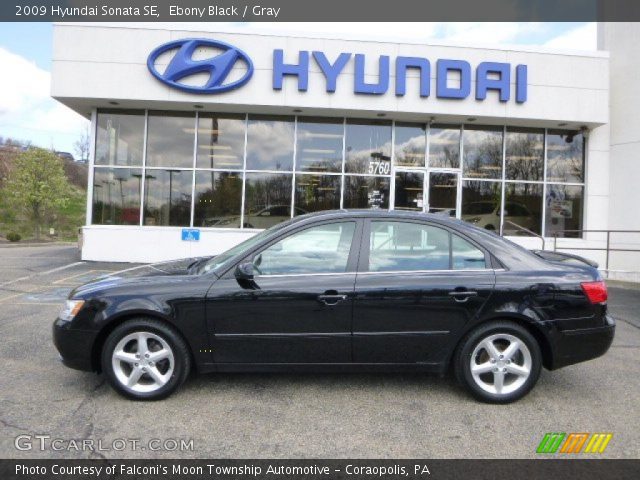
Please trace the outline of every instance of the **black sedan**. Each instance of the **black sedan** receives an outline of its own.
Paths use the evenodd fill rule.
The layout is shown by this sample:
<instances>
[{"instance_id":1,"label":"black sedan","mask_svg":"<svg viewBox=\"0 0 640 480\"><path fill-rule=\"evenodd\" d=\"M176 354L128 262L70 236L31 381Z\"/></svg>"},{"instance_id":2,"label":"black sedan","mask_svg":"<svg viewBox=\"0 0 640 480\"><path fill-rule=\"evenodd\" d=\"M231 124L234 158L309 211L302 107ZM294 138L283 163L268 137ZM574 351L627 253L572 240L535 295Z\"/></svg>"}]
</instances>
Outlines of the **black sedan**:
<instances>
[{"instance_id":1,"label":"black sedan","mask_svg":"<svg viewBox=\"0 0 640 480\"><path fill-rule=\"evenodd\" d=\"M370 210L366 211L331 211L301 216L264 231L224 253L175 270L154 268L155 275L103 279L74 289L53 328L53 339L65 365L82 370L102 371L117 392L134 399L162 399L177 389L191 372L348 370L411 371L445 373L452 369L458 380L478 399L502 404L522 398L536 383L542 366L551 370L604 355L612 343L616 324L606 311L607 289L597 270L586 264L549 261L487 231L444 216Z\"/></svg>"}]
</instances>

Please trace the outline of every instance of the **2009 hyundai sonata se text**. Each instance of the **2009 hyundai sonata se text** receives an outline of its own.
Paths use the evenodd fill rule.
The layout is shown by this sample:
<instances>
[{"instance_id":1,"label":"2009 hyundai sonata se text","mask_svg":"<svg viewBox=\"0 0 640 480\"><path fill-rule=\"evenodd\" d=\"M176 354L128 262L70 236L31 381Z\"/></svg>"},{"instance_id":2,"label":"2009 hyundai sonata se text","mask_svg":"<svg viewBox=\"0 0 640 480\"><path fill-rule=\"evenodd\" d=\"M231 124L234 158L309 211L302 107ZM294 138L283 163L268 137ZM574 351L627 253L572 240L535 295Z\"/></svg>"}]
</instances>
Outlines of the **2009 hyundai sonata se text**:
<instances>
[{"instance_id":1,"label":"2009 hyundai sonata se text","mask_svg":"<svg viewBox=\"0 0 640 480\"><path fill-rule=\"evenodd\" d=\"M606 311L607 289L597 270L588 264L543 257L483 229L440 215L372 210L366 211L330 211L300 216L264 231L216 257L198 259L182 269L158 266L154 275L110 277L74 289L53 328L53 340L67 367L103 372L115 390L133 399L158 399L168 396L184 382L190 372L351 370L420 371L443 374L451 370L472 395L483 401L505 403L519 399L534 387L543 366L551 370L604 355L612 343L616 324Z\"/></svg>"}]
</instances>

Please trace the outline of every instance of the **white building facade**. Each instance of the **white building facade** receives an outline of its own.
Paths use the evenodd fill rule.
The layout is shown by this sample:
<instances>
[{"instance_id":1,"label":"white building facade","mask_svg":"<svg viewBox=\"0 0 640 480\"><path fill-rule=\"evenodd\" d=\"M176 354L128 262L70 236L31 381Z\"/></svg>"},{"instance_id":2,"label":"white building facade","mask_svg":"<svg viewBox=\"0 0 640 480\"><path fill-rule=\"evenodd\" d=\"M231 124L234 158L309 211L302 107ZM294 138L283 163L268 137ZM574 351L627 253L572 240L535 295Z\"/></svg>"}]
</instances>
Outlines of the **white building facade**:
<instances>
[{"instance_id":1,"label":"white building facade","mask_svg":"<svg viewBox=\"0 0 640 480\"><path fill-rule=\"evenodd\" d=\"M603 237L585 231L613 228L640 229L637 219L617 210L639 194L631 185L624 195L611 187L625 172L638 173L637 154L624 154L625 134L614 131L619 111L633 106L610 93L610 81L625 81L608 52L560 52L523 49L468 47L229 33L195 32L136 26L57 24L54 28L52 96L93 121L86 225L83 229L83 260L149 262L219 253L261 230L302 213L338 208L408 209L454 216L505 235L526 246L539 249L542 244L584 248L601 245ZM575 251L602 262L604 251ZM627 134L637 143L639 127ZM609 30L609 43L618 38Z\"/></svg>"}]
</instances>

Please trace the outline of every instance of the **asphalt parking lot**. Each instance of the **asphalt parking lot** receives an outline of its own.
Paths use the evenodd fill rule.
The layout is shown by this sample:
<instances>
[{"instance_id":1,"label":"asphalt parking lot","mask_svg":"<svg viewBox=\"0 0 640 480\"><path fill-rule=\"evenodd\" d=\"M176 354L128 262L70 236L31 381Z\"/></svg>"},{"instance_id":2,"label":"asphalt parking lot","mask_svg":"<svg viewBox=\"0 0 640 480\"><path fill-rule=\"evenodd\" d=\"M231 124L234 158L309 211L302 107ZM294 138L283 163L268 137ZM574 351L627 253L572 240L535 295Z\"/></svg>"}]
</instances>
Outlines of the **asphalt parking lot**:
<instances>
[{"instance_id":1,"label":"asphalt parking lot","mask_svg":"<svg viewBox=\"0 0 640 480\"><path fill-rule=\"evenodd\" d=\"M131 402L120 397L106 385L102 376L63 368L51 340L51 324L70 289L83 282L127 268L132 265L81 262L75 246L0 247L0 363L4 369L0 381L0 458L93 458L97 457L176 458L334 458L475 458L536 457L535 449L546 432L611 432L614 436L603 456L610 458L640 458L640 290L610 288L610 309L619 322L614 345L605 357L552 372L544 371L534 391L516 404L501 406L480 404L468 397L452 379L416 374L213 374L189 379L177 394L162 402ZM39 441L34 441L32 450L16 450L13 440L19 435L45 435L64 440L61 451L39 450ZM192 450L180 452L151 450L151 439L192 441ZM77 451L69 446L72 439L102 440L102 452ZM123 451L115 441L122 439L128 444ZM139 440L134 451L129 440Z\"/></svg>"}]
</instances>

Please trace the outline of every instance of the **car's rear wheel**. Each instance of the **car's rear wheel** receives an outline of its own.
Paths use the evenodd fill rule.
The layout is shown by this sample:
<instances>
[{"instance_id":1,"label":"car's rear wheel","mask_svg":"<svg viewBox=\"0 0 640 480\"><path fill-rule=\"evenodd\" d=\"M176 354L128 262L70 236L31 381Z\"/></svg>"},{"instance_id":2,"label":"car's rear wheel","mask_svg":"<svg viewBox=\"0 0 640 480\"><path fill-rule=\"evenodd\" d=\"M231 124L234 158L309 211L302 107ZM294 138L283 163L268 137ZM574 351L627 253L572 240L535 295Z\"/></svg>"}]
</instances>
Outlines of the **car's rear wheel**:
<instances>
[{"instance_id":1,"label":"car's rear wheel","mask_svg":"<svg viewBox=\"0 0 640 480\"><path fill-rule=\"evenodd\" d=\"M479 400L492 403L508 403L520 399L530 391L537 381L541 368L541 351L536 339L523 327L515 323L503 321L483 324L465 336L455 353L454 366L457 379Z\"/></svg>"},{"instance_id":2,"label":"car's rear wheel","mask_svg":"<svg viewBox=\"0 0 640 480\"><path fill-rule=\"evenodd\" d=\"M174 392L187 378L191 365L188 347L180 335L171 327L157 320L140 318L129 320L116 328L106 339L102 353L102 369L112 387L121 394L131 399L154 400L164 398Z\"/></svg>"}]
</instances>

